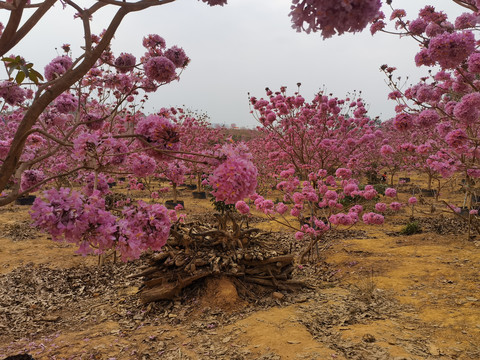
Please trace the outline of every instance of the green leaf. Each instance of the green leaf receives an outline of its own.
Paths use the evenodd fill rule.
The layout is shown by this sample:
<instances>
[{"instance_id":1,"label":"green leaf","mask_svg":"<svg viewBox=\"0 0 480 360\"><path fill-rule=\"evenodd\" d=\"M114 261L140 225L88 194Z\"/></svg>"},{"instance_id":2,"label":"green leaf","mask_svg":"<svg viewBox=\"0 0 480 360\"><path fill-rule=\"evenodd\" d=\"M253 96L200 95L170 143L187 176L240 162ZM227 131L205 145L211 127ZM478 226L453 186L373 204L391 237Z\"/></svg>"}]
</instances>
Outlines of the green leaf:
<instances>
[{"instance_id":1,"label":"green leaf","mask_svg":"<svg viewBox=\"0 0 480 360\"><path fill-rule=\"evenodd\" d=\"M34 74L35 76L41 80L44 80L43 75L35 70L33 69L31 69L30 72L30 74Z\"/></svg>"},{"instance_id":2,"label":"green leaf","mask_svg":"<svg viewBox=\"0 0 480 360\"><path fill-rule=\"evenodd\" d=\"M31 80L36 84L38 84L38 80L37 75L32 72L30 74L29 72L29 76L28 74L30 80Z\"/></svg>"},{"instance_id":3,"label":"green leaf","mask_svg":"<svg viewBox=\"0 0 480 360\"><path fill-rule=\"evenodd\" d=\"M25 78L25 73L23 71L19 71L16 76L15 81L18 83L16 84L21 84Z\"/></svg>"}]
</instances>

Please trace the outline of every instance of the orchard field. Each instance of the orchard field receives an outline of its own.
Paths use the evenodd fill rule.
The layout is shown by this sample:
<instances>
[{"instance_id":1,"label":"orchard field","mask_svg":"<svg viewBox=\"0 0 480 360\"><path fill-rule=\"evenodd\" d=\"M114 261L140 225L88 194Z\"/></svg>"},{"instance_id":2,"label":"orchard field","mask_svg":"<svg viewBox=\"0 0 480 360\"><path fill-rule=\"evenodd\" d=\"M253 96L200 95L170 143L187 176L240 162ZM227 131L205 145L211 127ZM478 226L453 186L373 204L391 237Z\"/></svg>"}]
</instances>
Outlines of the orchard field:
<instances>
[{"instance_id":1,"label":"orchard field","mask_svg":"<svg viewBox=\"0 0 480 360\"><path fill-rule=\"evenodd\" d=\"M454 17L428 4L409 16L389 0L292 0L289 17L298 32L319 32L324 40L347 32L354 33L369 27L370 33L411 39L419 48L413 62L426 73L416 84L410 84L389 64L381 65L396 116L386 120L369 115L369 101L357 90L342 98L323 91L305 95L300 87L265 88L265 95L248 94L249 111L259 126L251 130L213 126L207 113L183 107L155 104L155 111L148 111L149 94L179 79L191 61L186 50L153 33L142 37L143 54L115 53L110 45L125 16L171 3L177 0L93 0L81 6L72 0L59 2L81 27L83 46L62 45L44 67L22 56L22 43L27 34L35 35L36 26L58 1L0 0L0 51L4 68L0 91L0 358L7 360L65 359L480 359L480 42L477 37L480 24L480 0L452 0L464 12ZM106 26L99 34L91 32L100 13ZM227 0L200 0L208 6L227 6Z\"/></svg>"},{"instance_id":2,"label":"orchard field","mask_svg":"<svg viewBox=\"0 0 480 360\"><path fill-rule=\"evenodd\" d=\"M279 290L269 287L242 286L221 274L192 285L172 300L142 305L137 292L143 281L128 277L146 266L148 255L127 264L115 264L109 259L99 268L97 256L84 257L74 254L74 246L50 241L30 225L29 206L9 205L1 211L0 293L1 313L0 357L27 352L37 359L377 359L475 359L480 357L480 290L479 286L480 242L476 232L469 241L465 222L448 213L434 217L415 213L422 232L410 235L401 233L410 221L409 208L391 215L386 224L378 227L357 226L351 229L343 227L328 234L327 246L319 260L295 268L293 278L307 282L309 288L293 291ZM281 252L286 242L294 242L292 233L265 218L258 212L252 212L252 225L266 232L262 239ZM194 199L190 190L181 187L180 196L184 201L188 221L215 222L210 201ZM451 201L463 195L453 186L444 196ZM418 211L430 212L429 205L418 205ZM398 193L400 200L410 195L403 191ZM114 190L122 193L124 186L117 185ZM417 184L423 184L418 177L411 180ZM411 191L411 185L404 185L405 191Z\"/></svg>"}]
</instances>

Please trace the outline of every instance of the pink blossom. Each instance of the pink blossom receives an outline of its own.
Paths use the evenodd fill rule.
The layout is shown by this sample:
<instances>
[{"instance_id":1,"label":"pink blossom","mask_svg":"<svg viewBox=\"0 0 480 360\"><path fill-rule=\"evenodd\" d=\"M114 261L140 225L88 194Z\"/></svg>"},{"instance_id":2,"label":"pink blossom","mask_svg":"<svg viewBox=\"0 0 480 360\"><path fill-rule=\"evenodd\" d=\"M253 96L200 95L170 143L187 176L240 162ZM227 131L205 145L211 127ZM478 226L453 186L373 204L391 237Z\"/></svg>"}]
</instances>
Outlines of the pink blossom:
<instances>
[{"instance_id":1,"label":"pink blossom","mask_svg":"<svg viewBox=\"0 0 480 360\"><path fill-rule=\"evenodd\" d=\"M468 124L477 121L480 111L480 93L474 92L464 96L459 103L455 105L454 111L454 115L459 119Z\"/></svg>"},{"instance_id":2,"label":"pink blossom","mask_svg":"<svg viewBox=\"0 0 480 360\"><path fill-rule=\"evenodd\" d=\"M371 188L373 189L366 189L362 192L362 196L367 200L371 200L375 198L378 194L378 193L375 189Z\"/></svg>"},{"instance_id":3,"label":"pink blossom","mask_svg":"<svg viewBox=\"0 0 480 360\"><path fill-rule=\"evenodd\" d=\"M337 192L330 190L328 190L324 195L324 199L331 201L336 201L338 197L338 196Z\"/></svg>"},{"instance_id":4,"label":"pink blossom","mask_svg":"<svg viewBox=\"0 0 480 360\"><path fill-rule=\"evenodd\" d=\"M375 205L375 207L376 211L381 212L385 212L387 209L387 205L384 203L380 202Z\"/></svg>"},{"instance_id":5,"label":"pink blossom","mask_svg":"<svg viewBox=\"0 0 480 360\"><path fill-rule=\"evenodd\" d=\"M189 59L188 58L184 50L183 49L176 46L174 46L164 52L164 56L174 63L174 65L178 68L185 67L187 64Z\"/></svg>"},{"instance_id":6,"label":"pink blossom","mask_svg":"<svg viewBox=\"0 0 480 360\"><path fill-rule=\"evenodd\" d=\"M359 214L363 211L363 207L362 206L357 204L357 205L352 206L349 211L350 212L354 212L358 214Z\"/></svg>"},{"instance_id":7,"label":"pink blossom","mask_svg":"<svg viewBox=\"0 0 480 360\"><path fill-rule=\"evenodd\" d=\"M145 154L133 154L129 159L129 167L135 176L140 177L147 177L152 175L156 172L157 164L155 160L149 156Z\"/></svg>"},{"instance_id":8,"label":"pink blossom","mask_svg":"<svg viewBox=\"0 0 480 360\"><path fill-rule=\"evenodd\" d=\"M160 36L156 34L151 34L143 38L143 42L142 43L144 47L149 48L155 48L159 47L159 48L163 49L166 47L166 43L164 39Z\"/></svg>"},{"instance_id":9,"label":"pink blossom","mask_svg":"<svg viewBox=\"0 0 480 360\"><path fill-rule=\"evenodd\" d=\"M144 136L147 143L141 142L142 146L147 147L155 146L159 150L180 150L180 141L177 126L168 119L164 117L153 114L140 120L137 125L136 129L136 133ZM150 149L149 153L159 159L163 159L163 155L159 152Z\"/></svg>"},{"instance_id":10,"label":"pink blossom","mask_svg":"<svg viewBox=\"0 0 480 360\"><path fill-rule=\"evenodd\" d=\"M246 203L245 201L241 200L242 201L238 201L235 205L236 209L242 214L248 214L250 212L250 208L249 207Z\"/></svg>"},{"instance_id":11,"label":"pink blossom","mask_svg":"<svg viewBox=\"0 0 480 360\"><path fill-rule=\"evenodd\" d=\"M302 240L305 234L304 233L304 232L299 231L295 233L295 239L298 240Z\"/></svg>"},{"instance_id":12,"label":"pink blossom","mask_svg":"<svg viewBox=\"0 0 480 360\"><path fill-rule=\"evenodd\" d=\"M180 185L184 183L185 179L185 175L188 171L188 169L185 165L183 161L175 160L168 163L167 167L164 172L166 178L176 185Z\"/></svg>"},{"instance_id":13,"label":"pink blossom","mask_svg":"<svg viewBox=\"0 0 480 360\"><path fill-rule=\"evenodd\" d=\"M465 145L468 140L468 137L464 130L461 129L457 129L450 132L445 136L445 140L447 144L454 148L458 148L464 145Z\"/></svg>"},{"instance_id":14,"label":"pink blossom","mask_svg":"<svg viewBox=\"0 0 480 360\"><path fill-rule=\"evenodd\" d=\"M385 191L385 196L394 198L395 197L397 196L397 193L395 189L393 188L386 188Z\"/></svg>"},{"instance_id":15,"label":"pink blossom","mask_svg":"<svg viewBox=\"0 0 480 360\"><path fill-rule=\"evenodd\" d=\"M380 225L384 223L384 216L371 212L369 213L367 213L362 216L362 219L365 224L372 225Z\"/></svg>"},{"instance_id":16,"label":"pink blossom","mask_svg":"<svg viewBox=\"0 0 480 360\"><path fill-rule=\"evenodd\" d=\"M472 215L478 215L478 210L477 209L473 209L469 211L469 214Z\"/></svg>"},{"instance_id":17,"label":"pink blossom","mask_svg":"<svg viewBox=\"0 0 480 360\"><path fill-rule=\"evenodd\" d=\"M25 99L27 95L26 90L19 86L15 83L10 81L2 81L0 84L0 96L4 99L7 104L12 105L16 105L22 103Z\"/></svg>"},{"instance_id":18,"label":"pink blossom","mask_svg":"<svg viewBox=\"0 0 480 360\"><path fill-rule=\"evenodd\" d=\"M303 194L296 192L293 195L293 200L295 203L296 204L300 204L304 202L305 198L305 196Z\"/></svg>"},{"instance_id":19,"label":"pink blossom","mask_svg":"<svg viewBox=\"0 0 480 360\"><path fill-rule=\"evenodd\" d=\"M328 38L337 33L340 35L346 32L357 32L363 30L369 22L379 15L379 11L381 4L381 0L348 0L340 2L333 0L323 0L319 1L294 1L291 9L290 16L292 17L293 27L299 31L306 29L307 33L314 31L321 30L323 38Z\"/></svg>"},{"instance_id":20,"label":"pink blossom","mask_svg":"<svg viewBox=\"0 0 480 360\"><path fill-rule=\"evenodd\" d=\"M276 205L276 209L277 213L278 213L282 215L286 213L287 210L288 212L288 207L283 203L281 202Z\"/></svg>"},{"instance_id":21,"label":"pink blossom","mask_svg":"<svg viewBox=\"0 0 480 360\"><path fill-rule=\"evenodd\" d=\"M480 169L467 169L467 175L474 178L480 178Z\"/></svg>"},{"instance_id":22,"label":"pink blossom","mask_svg":"<svg viewBox=\"0 0 480 360\"><path fill-rule=\"evenodd\" d=\"M76 137L73 142L73 158L82 161L87 158L87 153L93 150L100 145L100 139L98 135L93 133L83 132Z\"/></svg>"},{"instance_id":23,"label":"pink blossom","mask_svg":"<svg viewBox=\"0 0 480 360\"><path fill-rule=\"evenodd\" d=\"M409 130L413 125L413 117L411 114L405 113L399 113L401 114L397 114L394 120L394 125L396 129L403 131Z\"/></svg>"},{"instance_id":24,"label":"pink blossom","mask_svg":"<svg viewBox=\"0 0 480 360\"><path fill-rule=\"evenodd\" d=\"M355 216L351 216L353 215L351 214L338 213L338 214L331 215L329 218L329 222L335 225L347 225L345 226L353 225L355 222Z\"/></svg>"},{"instance_id":25,"label":"pink blossom","mask_svg":"<svg viewBox=\"0 0 480 360\"><path fill-rule=\"evenodd\" d=\"M391 210L397 211L401 209L402 205L401 203L397 202L391 202L389 206Z\"/></svg>"},{"instance_id":26,"label":"pink blossom","mask_svg":"<svg viewBox=\"0 0 480 360\"><path fill-rule=\"evenodd\" d=\"M470 13L464 13L462 14L456 18L455 23L455 28L457 29L461 29L474 28L478 21L478 15Z\"/></svg>"},{"instance_id":27,"label":"pink blossom","mask_svg":"<svg viewBox=\"0 0 480 360\"><path fill-rule=\"evenodd\" d=\"M151 80L156 81L160 83L167 83L175 79L176 75L176 67L174 63L166 57L162 56L157 56L149 59L144 65L145 75Z\"/></svg>"},{"instance_id":28,"label":"pink blossom","mask_svg":"<svg viewBox=\"0 0 480 360\"><path fill-rule=\"evenodd\" d=\"M358 185L353 183L348 183L350 184L345 185L343 189L345 195L348 196L352 196L354 192L358 191Z\"/></svg>"},{"instance_id":29,"label":"pink blossom","mask_svg":"<svg viewBox=\"0 0 480 360\"><path fill-rule=\"evenodd\" d=\"M454 68L460 65L463 61L467 59L470 54L474 52L475 48L475 39L474 34L470 31L462 31L464 32L446 33L438 35L431 39L428 48L431 59L437 62L442 67L448 69Z\"/></svg>"},{"instance_id":30,"label":"pink blossom","mask_svg":"<svg viewBox=\"0 0 480 360\"><path fill-rule=\"evenodd\" d=\"M70 69L73 64L72 59L65 55L58 57L54 58L49 64L45 66L44 72L45 74L45 78L49 81L51 81L58 77L63 75L66 71Z\"/></svg>"},{"instance_id":31,"label":"pink blossom","mask_svg":"<svg viewBox=\"0 0 480 360\"><path fill-rule=\"evenodd\" d=\"M429 127L434 125L438 122L440 118L437 112L433 110L429 109L428 109L421 111L418 115L416 121L419 126L425 127Z\"/></svg>"},{"instance_id":32,"label":"pink blossom","mask_svg":"<svg viewBox=\"0 0 480 360\"><path fill-rule=\"evenodd\" d=\"M76 110L78 106L78 99L73 95L69 93L65 92L56 98L54 103L56 108L58 112L63 113L67 113L72 112Z\"/></svg>"},{"instance_id":33,"label":"pink blossom","mask_svg":"<svg viewBox=\"0 0 480 360\"><path fill-rule=\"evenodd\" d=\"M461 212L461 208L457 207L457 206L452 204L448 204L447 207L448 207L456 213L460 213Z\"/></svg>"},{"instance_id":34,"label":"pink blossom","mask_svg":"<svg viewBox=\"0 0 480 360\"><path fill-rule=\"evenodd\" d=\"M115 67L116 65L118 71L122 73L126 73L134 69L134 68L136 64L136 57L129 53L121 53L117 58L115 61Z\"/></svg>"},{"instance_id":35,"label":"pink blossom","mask_svg":"<svg viewBox=\"0 0 480 360\"><path fill-rule=\"evenodd\" d=\"M20 191L24 191L30 188L35 186L38 183L46 179L46 177L42 170L35 170L31 169L33 170L27 170L22 173ZM37 191L39 187L29 190L32 191Z\"/></svg>"},{"instance_id":36,"label":"pink blossom","mask_svg":"<svg viewBox=\"0 0 480 360\"><path fill-rule=\"evenodd\" d=\"M424 32L427 25L427 23L421 18L417 18L419 19L412 20L410 23L408 27L410 32L414 35L420 35Z\"/></svg>"},{"instance_id":37,"label":"pink blossom","mask_svg":"<svg viewBox=\"0 0 480 360\"><path fill-rule=\"evenodd\" d=\"M435 64L435 62L431 57L429 52L427 48L423 48L416 54L414 59L416 64L418 67L422 65L429 66L431 66Z\"/></svg>"},{"instance_id":38,"label":"pink blossom","mask_svg":"<svg viewBox=\"0 0 480 360\"><path fill-rule=\"evenodd\" d=\"M82 179L85 184L83 188L85 195L89 196L93 195L95 191L100 195L104 195L110 193L107 178L103 173L97 174L96 179L95 178L95 173L90 173ZM95 188L95 182L97 182Z\"/></svg>"},{"instance_id":39,"label":"pink blossom","mask_svg":"<svg viewBox=\"0 0 480 360\"><path fill-rule=\"evenodd\" d=\"M472 54L471 54L468 60L468 70L473 73L480 73L480 53L476 52Z\"/></svg>"},{"instance_id":40,"label":"pink blossom","mask_svg":"<svg viewBox=\"0 0 480 360\"><path fill-rule=\"evenodd\" d=\"M411 197L408 199L408 203L411 205L415 205L418 201L416 197Z\"/></svg>"},{"instance_id":41,"label":"pink blossom","mask_svg":"<svg viewBox=\"0 0 480 360\"><path fill-rule=\"evenodd\" d=\"M290 212L291 216L298 217L301 215L301 209L296 207L293 207Z\"/></svg>"},{"instance_id":42,"label":"pink blossom","mask_svg":"<svg viewBox=\"0 0 480 360\"><path fill-rule=\"evenodd\" d=\"M251 195L255 190L257 183L257 170L251 161L242 158L237 156L229 158L214 170L213 174L209 177L208 181L213 190L212 193L215 197L217 201L225 201L226 204L233 204Z\"/></svg>"},{"instance_id":43,"label":"pink blossom","mask_svg":"<svg viewBox=\"0 0 480 360\"><path fill-rule=\"evenodd\" d=\"M352 174L352 172L350 169L342 168L338 168L335 173L337 177L343 179L347 180L351 178Z\"/></svg>"}]
</instances>

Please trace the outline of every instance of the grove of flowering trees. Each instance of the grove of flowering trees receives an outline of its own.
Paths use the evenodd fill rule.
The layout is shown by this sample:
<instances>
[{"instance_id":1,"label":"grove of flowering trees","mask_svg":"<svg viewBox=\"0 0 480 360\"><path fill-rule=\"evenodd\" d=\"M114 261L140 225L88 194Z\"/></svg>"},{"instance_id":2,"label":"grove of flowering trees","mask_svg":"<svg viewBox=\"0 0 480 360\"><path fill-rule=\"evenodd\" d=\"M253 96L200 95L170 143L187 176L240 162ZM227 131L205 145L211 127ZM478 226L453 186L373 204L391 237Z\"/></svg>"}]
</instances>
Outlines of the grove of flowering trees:
<instances>
[{"instance_id":1,"label":"grove of flowering trees","mask_svg":"<svg viewBox=\"0 0 480 360\"><path fill-rule=\"evenodd\" d=\"M156 113L146 114L143 105L148 94L180 77L190 60L181 46L169 46L160 35L152 34L143 37L144 54L136 56L127 52L114 55L109 47L116 30L127 14L170 3L176 0L94 1L86 8L70 0L63 0L64 6L73 8L83 27L84 47L79 55L65 43L62 47L64 53L52 59L42 72L20 54L8 54L35 26L57 1L0 0L0 8L8 14L8 22L0 26L0 51L8 76L0 85L2 103L0 143L0 206L9 204L22 195L42 190L31 210L35 225L50 233L55 240L63 239L78 245L80 254L103 253L111 249L119 250L123 260L136 259L147 249L160 250L167 242L171 221L177 218L162 205L142 202L128 203L121 209L109 209L103 197L108 191L108 183L121 176L146 177L162 173L177 187L188 173L196 175L210 189L214 200L235 206L242 214L249 211L244 200L252 195L257 209L293 228L286 218L279 220L287 211L299 220L297 239L310 236L308 252L331 225L352 225L361 217L366 224L382 224L386 203L377 203L376 211L363 214L361 206L353 203L347 210L339 201L347 196L375 200L379 194L370 184L362 188L359 179L368 172L386 169L392 174L400 170L422 170L431 178L448 178L457 173L463 174L470 203L476 194L475 181L479 177L480 56L475 35L480 2L454 0L467 11L450 23L447 15L431 6L424 7L414 20L406 20L406 11L392 8L390 20L394 28L390 30L379 0L292 0L290 16L296 31L320 31L324 38L362 30L370 23L372 35L382 31L412 38L422 46L414 61L419 66L434 67L434 72L406 90L393 81L394 67L383 66L393 91L389 97L397 102L395 119L383 126L369 117L364 100L356 96L341 99L318 92L309 103L299 92L288 95L285 87L275 92L267 89L267 98L249 97L254 116L260 121L259 138L269 155L253 154L246 144L229 142L221 131L214 131L202 118L179 109L162 109ZM277 175L277 188L285 193L284 203L276 204L255 194L259 172L253 161L257 161L262 176ZM92 35L91 26L99 9L111 7L117 10L103 33ZM211 6L228 4L226 0L201 0ZM391 201L390 208L397 211L403 204ZM83 184L81 189L58 185ZM394 189L389 189L384 196L395 197Z\"/></svg>"}]
</instances>

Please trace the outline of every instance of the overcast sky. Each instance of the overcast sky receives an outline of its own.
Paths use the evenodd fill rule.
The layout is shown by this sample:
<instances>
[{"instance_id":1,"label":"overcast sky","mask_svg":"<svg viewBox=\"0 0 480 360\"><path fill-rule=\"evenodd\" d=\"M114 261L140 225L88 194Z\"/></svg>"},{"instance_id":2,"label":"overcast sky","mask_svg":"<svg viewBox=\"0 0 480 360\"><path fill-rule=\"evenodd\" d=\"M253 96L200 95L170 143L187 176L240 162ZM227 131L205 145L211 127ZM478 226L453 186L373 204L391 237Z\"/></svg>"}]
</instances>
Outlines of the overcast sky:
<instances>
[{"instance_id":1,"label":"overcast sky","mask_svg":"<svg viewBox=\"0 0 480 360\"><path fill-rule=\"evenodd\" d=\"M183 73L180 81L165 86L152 96L145 110L153 112L164 106L182 106L208 113L213 123L252 127L258 125L249 111L247 92L258 97L265 96L265 87L275 90L284 85L293 93L297 82L302 82L301 93L307 100L311 100L314 94L323 88L339 97L345 97L347 93L362 90L362 95L369 107L369 115L386 120L394 115L394 102L387 100L388 89L383 73L378 70L382 64L398 67L398 75L409 75L413 80L427 73L425 68L415 68L413 58L419 47L409 38L402 39L380 33L372 37L368 29L361 34L338 36L324 41L319 34L297 33L292 29L288 15L291 0L229 0L227 6L213 8L197 0L178 0L173 3L127 15L111 45L117 55L122 51L134 53L138 58L145 52L140 43L145 34L157 33L166 39L168 46L176 45L183 47L192 62ZM73 55L80 54L79 46L84 42L79 20L72 20L72 12L61 11L61 6L57 3L56 7L14 51L36 64L35 68L41 71L49 60L58 55L55 49L66 43L72 44ZM437 8L446 11L452 21L463 9L449 0L424 1L420 0L393 0L393 5L407 10L408 18L413 18L421 7L432 2ZM93 17L94 32L99 33L106 25L109 18L108 12L102 11ZM1 10L0 19L5 23L5 11Z\"/></svg>"}]
</instances>

